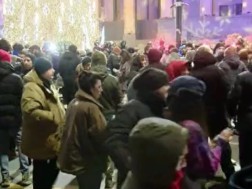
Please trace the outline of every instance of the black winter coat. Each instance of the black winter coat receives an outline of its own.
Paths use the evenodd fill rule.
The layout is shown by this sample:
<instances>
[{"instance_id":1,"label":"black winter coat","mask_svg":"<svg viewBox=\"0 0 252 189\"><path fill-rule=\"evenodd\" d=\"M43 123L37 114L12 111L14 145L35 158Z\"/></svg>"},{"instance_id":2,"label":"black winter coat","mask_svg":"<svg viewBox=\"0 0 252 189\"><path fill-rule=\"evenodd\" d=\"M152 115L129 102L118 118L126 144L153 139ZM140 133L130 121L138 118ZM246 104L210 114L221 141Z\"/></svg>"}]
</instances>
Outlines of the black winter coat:
<instances>
[{"instance_id":1,"label":"black winter coat","mask_svg":"<svg viewBox=\"0 0 252 189\"><path fill-rule=\"evenodd\" d=\"M232 90L229 97L228 106L229 113L232 117L237 116L238 116L238 121L237 126L236 124L238 130L248 132L252 132L252 81L252 73L248 71L240 74L238 76L233 89Z\"/></svg>"},{"instance_id":2,"label":"black winter coat","mask_svg":"<svg viewBox=\"0 0 252 189\"><path fill-rule=\"evenodd\" d=\"M230 87L223 71L215 65L208 65L208 66L200 68L201 69L192 70L191 75L205 82L207 88L204 97L205 104L206 108L207 118L207 122L209 134L211 138L215 137L218 134L224 129L229 126L226 107L227 99L228 94Z\"/></svg>"},{"instance_id":3,"label":"black winter coat","mask_svg":"<svg viewBox=\"0 0 252 189\"><path fill-rule=\"evenodd\" d=\"M22 96L23 84L21 77L14 73L14 68L8 63L0 63L0 130L13 129L18 129L21 125L22 119L20 103L21 97Z\"/></svg>"}]
</instances>

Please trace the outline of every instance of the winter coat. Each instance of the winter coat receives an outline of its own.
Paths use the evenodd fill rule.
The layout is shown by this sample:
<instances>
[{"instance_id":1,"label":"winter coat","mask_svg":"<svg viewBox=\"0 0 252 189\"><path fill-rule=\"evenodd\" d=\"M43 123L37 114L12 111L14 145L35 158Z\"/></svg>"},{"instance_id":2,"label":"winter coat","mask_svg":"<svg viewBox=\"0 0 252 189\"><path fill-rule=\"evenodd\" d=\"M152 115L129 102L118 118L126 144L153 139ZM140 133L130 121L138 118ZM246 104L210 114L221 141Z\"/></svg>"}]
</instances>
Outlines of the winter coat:
<instances>
[{"instance_id":1,"label":"winter coat","mask_svg":"<svg viewBox=\"0 0 252 189\"><path fill-rule=\"evenodd\" d=\"M144 118L153 117L157 117L150 107L150 105L148 105L139 100L132 100L129 102L119 110L116 116L112 121L108 123L108 137L106 141L106 146L111 157L119 171L119 173L121 173L125 176L126 176L129 169L128 160L129 155L128 148L128 143L129 135L131 131L138 122L140 120Z\"/></svg>"},{"instance_id":2,"label":"winter coat","mask_svg":"<svg viewBox=\"0 0 252 189\"><path fill-rule=\"evenodd\" d=\"M106 122L104 117L102 113L103 108L101 104L91 96L80 89L76 94L76 98L69 104L67 111L65 128L64 129L59 157L58 160L60 169L64 172L76 175L84 173L87 170L91 169L95 166L101 166L105 171L106 165L106 156L102 147L103 143L105 139L105 134Z\"/></svg>"},{"instance_id":3,"label":"winter coat","mask_svg":"<svg viewBox=\"0 0 252 189\"><path fill-rule=\"evenodd\" d=\"M194 60L194 67L192 71L191 70L191 75L203 81L206 85L206 91L203 98L205 103L207 119L208 130L211 138L213 138L218 134L224 129L229 126L229 122L228 122L226 106L228 93L230 89L230 86L228 82L224 72L220 68L215 65L216 60L213 55L207 52L201 52L200 56L196 53Z\"/></svg>"},{"instance_id":4,"label":"winter coat","mask_svg":"<svg viewBox=\"0 0 252 189\"><path fill-rule=\"evenodd\" d=\"M65 101L67 104L73 99L75 94L77 90L76 79L76 68L81 61L79 57L75 54L70 52L66 52L61 58L61 59L59 63L59 71L60 75L62 78L64 83L63 92L63 97Z\"/></svg>"},{"instance_id":5,"label":"winter coat","mask_svg":"<svg viewBox=\"0 0 252 189\"><path fill-rule=\"evenodd\" d=\"M219 138L218 145L214 148L210 148L209 146L207 137L204 134L202 129L196 122L187 120L182 122L179 124L188 129L189 133L188 149L188 153L186 158L187 162L186 172L190 178L194 180L201 179L205 179L212 178L215 174L217 171L219 167L221 155L221 148L223 141Z\"/></svg>"},{"instance_id":6,"label":"winter coat","mask_svg":"<svg viewBox=\"0 0 252 189\"><path fill-rule=\"evenodd\" d=\"M14 73L14 68L9 63L1 62L0 65L0 130L5 130L14 129L19 130L17 129L21 126L22 118L20 103L22 94L23 87L23 83L21 77L15 74Z\"/></svg>"},{"instance_id":7,"label":"winter coat","mask_svg":"<svg viewBox=\"0 0 252 189\"><path fill-rule=\"evenodd\" d=\"M238 76L233 89L232 90L229 96L228 105L229 114L233 117L238 116L238 122L236 126L238 130L246 132L252 132L252 126L251 128L252 122L252 98L251 100L252 92L252 73L248 71L240 74Z\"/></svg>"},{"instance_id":8,"label":"winter coat","mask_svg":"<svg viewBox=\"0 0 252 189\"><path fill-rule=\"evenodd\" d=\"M121 64L120 69L119 76L118 76L122 91L126 91L128 87L129 77L130 72L131 68L131 63L132 62L128 61L123 64Z\"/></svg>"},{"instance_id":9,"label":"winter coat","mask_svg":"<svg viewBox=\"0 0 252 189\"><path fill-rule=\"evenodd\" d=\"M54 149L57 144L51 144L49 141L49 137L55 134L59 128L64 125L65 112L64 108L60 101L58 93L55 89L53 85L47 88L45 84L39 77L35 70L31 70L24 78L25 84L21 101L21 106L23 115L22 132L22 140L21 144L22 152L29 157L33 159L44 160L54 158L56 157L57 153Z\"/></svg>"},{"instance_id":10,"label":"winter coat","mask_svg":"<svg viewBox=\"0 0 252 189\"><path fill-rule=\"evenodd\" d=\"M102 78L102 86L103 90L102 95L99 100L99 101L104 108L103 107L103 112L106 119L108 122L111 118L111 116L115 115L118 108L122 101L123 97L123 95L120 89L119 83L117 78L111 75L105 65L97 65L92 67L92 71L94 71L98 73Z\"/></svg>"},{"instance_id":11,"label":"winter coat","mask_svg":"<svg viewBox=\"0 0 252 189\"><path fill-rule=\"evenodd\" d=\"M250 167L247 167L235 173L231 178L229 182L229 187L227 188L232 189L251 189L252 187L251 179L252 177L252 166L248 166Z\"/></svg>"},{"instance_id":12,"label":"winter coat","mask_svg":"<svg viewBox=\"0 0 252 189\"><path fill-rule=\"evenodd\" d=\"M120 63L121 59L120 56L118 56L113 53L111 53L108 58L107 65L107 66L110 70L113 75L116 76L116 73L114 73L113 69L117 69L117 71L120 67Z\"/></svg>"},{"instance_id":13,"label":"winter coat","mask_svg":"<svg viewBox=\"0 0 252 189\"><path fill-rule=\"evenodd\" d=\"M227 75L228 81L230 86L232 87L234 85L237 75L245 71L247 71L246 65L241 61L240 60L238 56L233 56L231 57L225 57L223 61L221 61L218 65Z\"/></svg>"}]
</instances>

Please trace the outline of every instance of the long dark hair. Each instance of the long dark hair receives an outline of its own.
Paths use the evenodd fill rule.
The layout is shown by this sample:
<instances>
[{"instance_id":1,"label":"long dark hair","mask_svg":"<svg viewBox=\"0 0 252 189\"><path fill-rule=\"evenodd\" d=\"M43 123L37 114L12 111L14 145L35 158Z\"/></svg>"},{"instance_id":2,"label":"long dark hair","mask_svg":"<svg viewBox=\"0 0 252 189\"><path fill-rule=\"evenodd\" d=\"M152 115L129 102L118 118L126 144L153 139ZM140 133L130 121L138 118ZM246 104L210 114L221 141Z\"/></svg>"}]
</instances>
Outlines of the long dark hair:
<instances>
[{"instance_id":1,"label":"long dark hair","mask_svg":"<svg viewBox=\"0 0 252 189\"><path fill-rule=\"evenodd\" d=\"M179 123L180 122L187 120L191 120L199 124L202 128L206 136L208 136L208 130L206 118L206 114L205 105L202 96L201 96L194 91L187 89L182 89L177 91L177 93L173 95L168 97L167 101L168 109L170 117L169 118L174 121Z\"/></svg>"}]
</instances>

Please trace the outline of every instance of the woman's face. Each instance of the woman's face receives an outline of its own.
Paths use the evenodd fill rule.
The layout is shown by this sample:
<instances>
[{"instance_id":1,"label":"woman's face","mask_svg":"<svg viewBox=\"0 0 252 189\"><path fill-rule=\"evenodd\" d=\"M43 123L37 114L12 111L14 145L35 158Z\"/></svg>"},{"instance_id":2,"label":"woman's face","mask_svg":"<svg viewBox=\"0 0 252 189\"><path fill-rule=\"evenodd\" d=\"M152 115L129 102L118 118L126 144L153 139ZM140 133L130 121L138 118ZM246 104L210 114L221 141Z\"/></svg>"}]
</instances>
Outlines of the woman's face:
<instances>
[{"instance_id":1,"label":"woman's face","mask_svg":"<svg viewBox=\"0 0 252 189\"><path fill-rule=\"evenodd\" d=\"M91 92L92 96L96 99L99 99L102 93L103 89L102 90L102 85L101 80L97 80L95 85L94 86L91 90Z\"/></svg>"},{"instance_id":2,"label":"woman's face","mask_svg":"<svg viewBox=\"0 0 252 189\"><path fill-rule=\"evenodd\" d=\"M24 56L23 58L23 62L22 63L23 67L25 70L29 70L32 69L33 65L31 58L27 56Z\"/></svg>"},{"instance_id":3,"label":"woman's face","mask_svg":"<svg viewBox=\"0 0 252 189\"><path fill-rule=\"evenodd\" d=\"M155 91L155 92L159 97L165 101L166 101L167 97L168 97L168 93L169 85L165 85L163 86Z\"/></svg>"}]
</instances>

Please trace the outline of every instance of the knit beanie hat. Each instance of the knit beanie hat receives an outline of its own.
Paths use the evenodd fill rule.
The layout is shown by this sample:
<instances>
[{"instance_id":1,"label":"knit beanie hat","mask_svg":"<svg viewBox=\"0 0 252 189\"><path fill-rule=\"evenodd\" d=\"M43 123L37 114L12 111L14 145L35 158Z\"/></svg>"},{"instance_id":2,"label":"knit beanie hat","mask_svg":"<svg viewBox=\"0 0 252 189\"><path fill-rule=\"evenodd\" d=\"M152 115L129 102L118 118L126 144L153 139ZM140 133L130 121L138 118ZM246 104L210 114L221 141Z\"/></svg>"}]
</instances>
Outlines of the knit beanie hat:
<instances>
[{"instance_id":1,"label":"knit beanie hat","mask_svg":"<svg viewBox=\"0 0 252 189\"><path fill-rule=\"evenodd\" d=\"M1 49L0 50L0 62L4 62L11 63L11 57L9 53L8 52Z\"/></svg>"},{"instance_id":2,"label":"knit beanie hat","mask_svg":"<svg viewBox=\"0 0 252 189\"><path fill-rule=\"evenodd\" d=\"M197 51L194 57L193 64L194 62L194 66L193 69L199 69L210 65L214 65L216 62L217 61L213 54L207 51Z\"/></svg>"},{"instance_id":3,"label":"knit beanie hat","mask_svg":"<svg viewBox=\"0 0 252 189\"><path fill-rule=\"evenodd\" d=\"M129 140L129 148L132 161L131 164L133 174L141 186L148 186L148 188L168 188L173 180L175 176L177 166L179 161L179 157L183 155L183 151L186 146L188 138L188 131L184 128L177 124L171 121L165 119L150 117L141 120L133 129L130 135Z\"/></svg>"},{"instance_id":4,"label":"knit beanie hat","mask_svg":"<svg viewBox=\"0 0 252 189\"><path fill-rule=\"evenodd\" d=\"M140 91L154 91L162 87L163 86L168 85L168 77L166 73L166 72L163 71L155 68L151 68L147 69L137 76L133 83L133 86L135 90Z\"/></svg>"},{"instance_id":5,"label":"knit beanie hat","mask_svg":"<svg viewBox=\"0 0 252 189\"><path fill-rule=\"evenodd\" d=\"M158 63L159 63L162 57L162 54L160 50L156 49L150 49L147 55L149 63L149 64Z\"/></svg>"},{"instance_id":6,"label":"knit beanie hat","mask_svg":"<svg viewBox=\"0 0 252 189\"><path fill-rule=\"evenodd\" d=\"M103 52L99 51L95 51L92 56L92 66L102 65L106 65L107 64L107 60L106 56Z\"/></svg>"},{"instance_id":7,"label":"knit beanie hat","mask_svg":"<svg viewBox=\"0 0 252 189\"><path fill-rule=\"evenodd\" d=\"M202 96L204 95L206 90L206 86L204 82L192 76L181 76L173 80L170 84L169 92L169 96L175 95L180 91L186 89L186 90L194 92L200 96Z\"/></svg>"},{"instance_id":8,"label":"knit beanie hat","mask_svg":"<svg viewBox=\"0 0 252 189\"><path fill-rule=\"evenodd\" d=\"M52 64L48 59L44 58L40 58L36 59L34 66L34 68L38 75L40 75L44 73L52 68L53 68Z\"/></svg>"}]
</instances>

